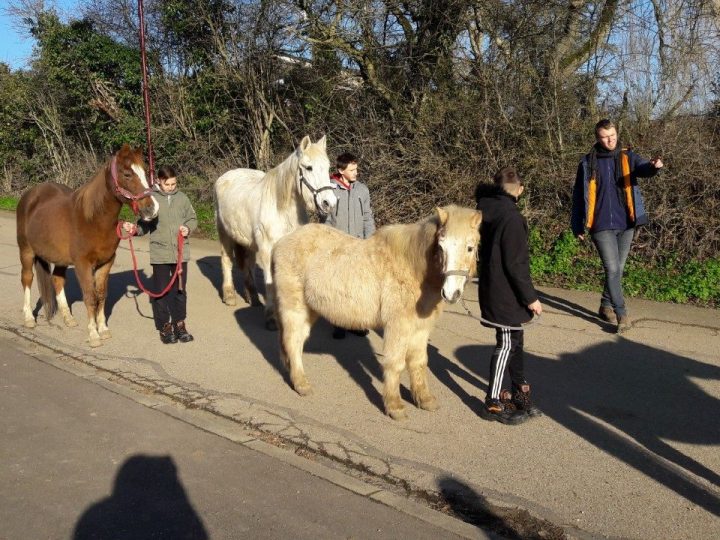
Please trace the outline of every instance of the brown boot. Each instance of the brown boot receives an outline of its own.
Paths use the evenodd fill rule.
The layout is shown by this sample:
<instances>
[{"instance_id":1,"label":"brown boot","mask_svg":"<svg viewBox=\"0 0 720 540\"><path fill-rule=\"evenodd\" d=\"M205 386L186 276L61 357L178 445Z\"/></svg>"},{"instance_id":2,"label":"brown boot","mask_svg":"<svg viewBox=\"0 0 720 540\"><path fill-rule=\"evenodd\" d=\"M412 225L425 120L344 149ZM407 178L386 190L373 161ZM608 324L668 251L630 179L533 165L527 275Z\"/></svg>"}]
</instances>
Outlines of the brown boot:
<instances>
[{"instance_id":1,"label":"brown boot","mask_svg":"<svg viewBox=\"0 0 720 540\"><path fill-rule=\"evenodd\" d=\"M598 312L600 319L606 322L613 324L617 324L617 317L613 309L610 307L603 306L601 305Z\"/></svg>"},{"instance_id":2,"label":"brown boot","mask_svg":"<svg viewBox=\"0 0 720 540\"><path fill-rule=\"evenodd\" d=\"M631 326L631 323L628 315L622 315L618 317L617 328L617 334L623 334L630 330Z\"/></svg>"},{"instance_id":3,"label":"brown boot","mask_svg":"<svg viewBox=\"0 0 720 540\"><path fill-rule=\"evenodd\" d=\"M170 344L177 343L177 337L174 330L172 323L168 322L163 325L162 331L161 329L160 334L160 338L163 344Z\"/></svg>"},{"instance_id":4,"label":"brown boot","mask_svg":"<svg viewBox=\"0 0 720 540\"><path fill-rule=\"evenodd\" d=\"M186 343L194 340L194 337L187 331L184 320L175 323L175 333L179 342Z\"/></svg>"}]
</instances>

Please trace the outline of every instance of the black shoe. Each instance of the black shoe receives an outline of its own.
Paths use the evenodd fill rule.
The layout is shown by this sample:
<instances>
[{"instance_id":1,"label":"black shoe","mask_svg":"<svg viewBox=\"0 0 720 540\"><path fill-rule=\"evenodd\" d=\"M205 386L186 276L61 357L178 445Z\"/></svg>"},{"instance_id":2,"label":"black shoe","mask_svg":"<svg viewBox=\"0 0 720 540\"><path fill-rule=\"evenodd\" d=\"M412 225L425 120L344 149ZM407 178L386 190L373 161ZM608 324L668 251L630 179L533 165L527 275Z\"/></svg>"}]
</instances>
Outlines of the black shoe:
<instances>
[{"instance_id":1,"label":"black shoe","mask_svg":"<svg viewBox=\"0 0 720 540\"><path fill-rule=\"evenodd\" d=\"M367 329L363 329L361 330L350 330L351 333L357 336L364 337L368 335L369 334L369 330Z\"/></svg>"},{"instance_id":2,"label":"black shoe","mask_svg":"<svg viewBox=\"0 0 720 540\"><path fill-rule=\"evenodd\" d=\"M490 421L496 421L508 425L517 425L526 421L529 417L527 413L523 411L515 410L506 406L498 400L492 399L486 401L485 407L480 412L480 416L484 419Z\"/></svg>"},{"instance_id":3,"label":"black shoe","mask_svg":"<svg viewBox=\"0 0 720 540\"><path fill-rule=\"evenodd\" d=\"M164 324L162 330L160 330L160 338L163 344L172 344L177 343L177 337L174 330L173 325L169 322Z\"/></svg>"},{"instance_id":4,"label":"black shoe","mask_svg":"<svg viewBox=\"0 0 720 540\"><path fill-rule=\"evenodd\" d=\"M526 382L513 390L512 397L512 403L517 410L526 412L528 416L533 417L542 416L542 412L532 401L530 397L530 386Z\"/></svg>"},{"instance_id":5,"label":"black shoe","mask_svg":"<svg viewBox=\"0 0 720 540\"><path fill-rule=\"evenodd\" d=\"M185 324L185 320L175 323L175 333L179 342L186 343L194 340L194 338L187 330Z\"/></svg>"},{"instance_id":6,"label":"black shoe","mask_svg":"<svg viewBox=\"0 0 720 540\"><path fill-rule=\"evenodd\" d=\"M339 327L335 327L333 330L332 337L334 339L340 340L341 339L345 339L346 335L346 330L343 328Z\"/></svg>"}]
</instances>

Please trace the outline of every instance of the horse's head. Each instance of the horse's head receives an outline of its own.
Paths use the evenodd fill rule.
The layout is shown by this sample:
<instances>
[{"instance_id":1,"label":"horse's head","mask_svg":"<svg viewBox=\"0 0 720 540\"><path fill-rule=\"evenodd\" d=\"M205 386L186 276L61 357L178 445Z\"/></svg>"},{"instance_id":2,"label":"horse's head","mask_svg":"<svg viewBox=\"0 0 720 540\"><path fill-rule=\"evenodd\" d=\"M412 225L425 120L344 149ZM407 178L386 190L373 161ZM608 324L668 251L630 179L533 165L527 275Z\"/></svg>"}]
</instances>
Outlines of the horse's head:
<instances>
[{"instance_id":1,"label":"horse's head","mask_svg":"<svg viewBox=\"0 0 720 540\"><path fill-rule=\"evenodd\" d=\"M142 219L148 221L156 217L160 206L151 195L152 191L146 176L142 152L138 149L132 149L126 143L115 155L111 161L110 168L111 183L113 192L118 199L131 205L135 213L140 215Z\"/></svg>"},{"instance_id":2,"label":"horse's head","mask_svg":"<svg viewBox=\"0 0 720 540\"><path fill-rule=\"evenodd\" d=\"M453 303L459 300L467 280L476 268L476 257L480 236L479 228L482 220L481 212L467 208L451 205L449 206L436 208L436 215L438 222L436 237L437 244L441 255L443 280L441 291L442 296L446 301Z\"/></svg>"},{"instance_id":3,"label":"horse's head","mask_svg":"<svg viewBox=\"0 0 720 540\"><path fill-rule=\"evenodd\" d=\"M317 209L321 214L327 214L334 209L337 204L337 198L334 192L334 186L330 179L330 164L326 151L326 136L312 144L309 136L305 136L296 150L296 155L298 162L298 187L309 210Z\"/></svg>"}]
</instances>

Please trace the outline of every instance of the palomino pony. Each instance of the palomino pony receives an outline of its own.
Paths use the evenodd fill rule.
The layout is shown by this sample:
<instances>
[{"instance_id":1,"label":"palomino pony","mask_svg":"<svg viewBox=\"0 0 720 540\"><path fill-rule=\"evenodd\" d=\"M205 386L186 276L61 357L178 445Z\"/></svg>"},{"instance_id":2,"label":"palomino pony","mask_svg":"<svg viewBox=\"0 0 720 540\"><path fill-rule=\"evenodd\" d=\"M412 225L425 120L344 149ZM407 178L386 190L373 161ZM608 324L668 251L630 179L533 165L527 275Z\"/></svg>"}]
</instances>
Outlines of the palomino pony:
<instances>
[{"instance_id":1,"label":"palomino pony","mask_svg":"<svg viewBox=\"0 0 720 540\"><path fill-rule=\"evenodd\" d=\"M308 221L308 211L316 210L325 215L334 208L337 201L330 178L325 135L314 144L306 135L297 149L280 164L266 173L251 169L234 169L220 176L215 183L216 224L221 244L222 288L223 302L234 307L236 295L232 277L233 256L244 277L244 300L251 305L260 305L253 274L256 262L263 269L265 284L265 319L267 328L273 330L277 329L274 310L274 291L270 269L272 248L279 239Z\"/></svg>"},{"instance_id":2,"label":"palomino pony","mask_svg":"<svg viewBox=\"0 0 720 540\"><path fill-rule=\"evenodd\" d=\"M368 239L360 240L324 225L309 224L286 236L276 244L273 254L273 274L276 288L281 356L289 373L293 387L302 396L312 392L304 371L302 361L303 345L319 315L338 326L351 329L384 328L384 353L381 361L384 380L383 400L386 412L394 419L407 417L400 395L399 379L401 372L407 367L414 401L421 409L434 410L438 407L437 400L429 391L427 379L427 345L429 334L442 310L442 298L451 303L458 300L467 280L475 268L481 212L452 205L436 209L435 215L414 224L384 226ZM337 279L348 269L352 269L354 279Z\"/></svg>"},{"instance_id":3,"label":"palomino pony","mask_svg":"<svg viewBox=\"0 0 720 540\"><path fill-rule=\"evenodd\" d=\"M143 219L149 220L157 216L158 204L150 195L141 152L125 145L95 175L90 181L74 191L64 185L48 182L34 186L22 195L17 208L17 235L21 264L21 281L24 291L24 310L25 326L31 328L35 326L30 291L33 279L33 263L37 272L38 286L48 321L60 309L66 326L77 326L76 322L70 311L64 291L66 268L74 264L88 314L89 343L92 348L101 345L101 340L111 338L104 311L108 277L119 242L116 227L122 204L128 202ZM55 265L51 273L50 264Z\"/></svg>"}]
</instances>

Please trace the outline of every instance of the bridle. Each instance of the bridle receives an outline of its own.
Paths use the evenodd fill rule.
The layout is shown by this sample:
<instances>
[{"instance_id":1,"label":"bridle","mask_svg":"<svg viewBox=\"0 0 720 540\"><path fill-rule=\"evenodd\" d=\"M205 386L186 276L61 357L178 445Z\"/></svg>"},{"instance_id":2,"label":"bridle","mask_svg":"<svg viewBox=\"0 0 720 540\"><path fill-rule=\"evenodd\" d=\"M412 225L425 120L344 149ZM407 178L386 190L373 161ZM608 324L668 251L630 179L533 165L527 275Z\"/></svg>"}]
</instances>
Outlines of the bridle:
<instances>
[{"instance_id":1,"label":"bridle","mask_svg":"<svg viewBox=\"0 0 720 540\"><path fill-rule=\"evenodd\" d=\"M113 190L115 194L128 200L135 215L139 214L138 200L139 200L152 194L152 188L147 188L139 194L134 194L121 186L120 187L117 175L117 156L114 156L111 163L111 174Z\"/></svg>"},{"instance_id":2,"label":"bridle","mask_svg":"<svg viewBox=\"0 0 720 540\"><path fill-rule=\"evenodd\" d=\"M318 200L318 194L326 190L332 190L334 189L332 185L329 185L318 188L313 187L306 179L303 173L302 166L298 166L298 171L299 175L298 182L300 194L302 194L302 186L305 185L313 196L313 200L317 210L324 214L326 213L320 204Z\"/></svg>"}]
</instances>

